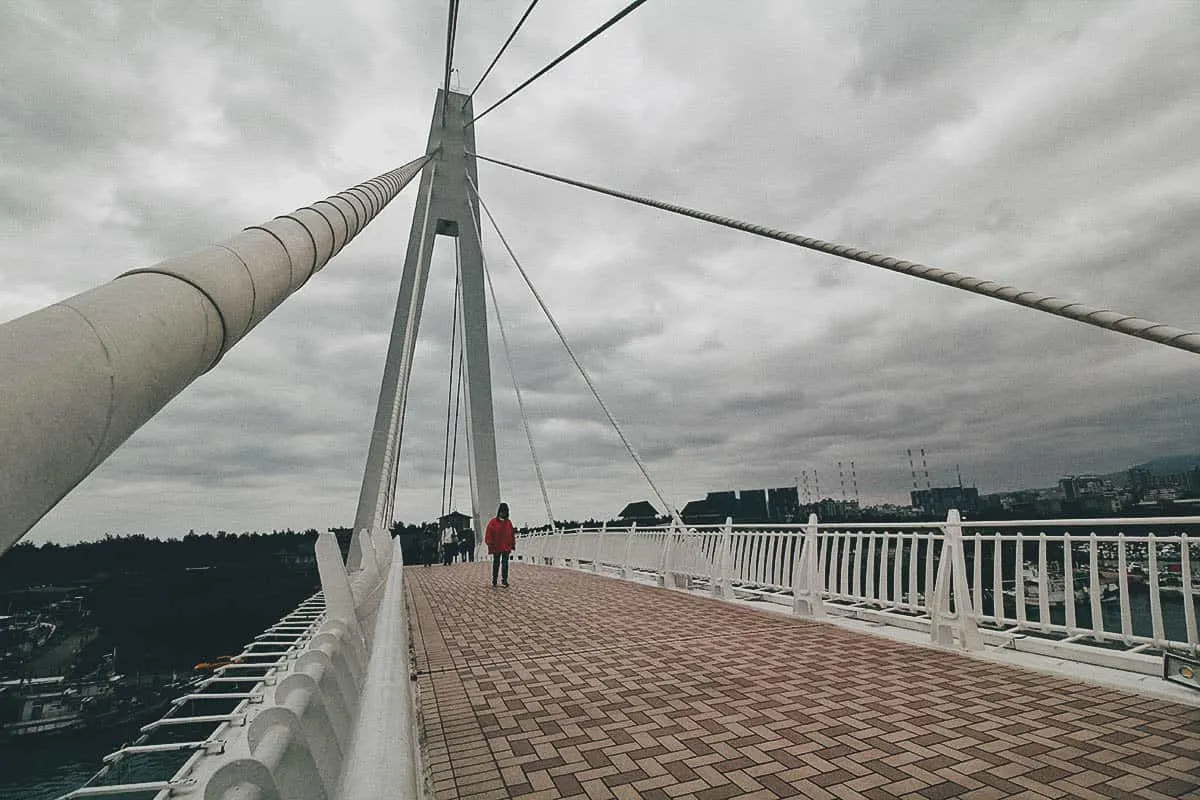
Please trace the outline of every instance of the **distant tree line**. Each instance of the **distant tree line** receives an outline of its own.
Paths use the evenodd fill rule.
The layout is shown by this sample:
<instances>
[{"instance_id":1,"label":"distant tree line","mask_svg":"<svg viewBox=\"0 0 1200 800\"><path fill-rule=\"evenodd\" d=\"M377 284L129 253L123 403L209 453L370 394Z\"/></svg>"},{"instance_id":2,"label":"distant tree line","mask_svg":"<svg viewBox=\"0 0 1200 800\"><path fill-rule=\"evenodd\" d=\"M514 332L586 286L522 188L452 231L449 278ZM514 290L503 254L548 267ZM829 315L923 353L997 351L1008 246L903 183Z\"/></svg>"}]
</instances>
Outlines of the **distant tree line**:
<instances>
[{"instance_id":1,"label":"distant tree line","mask_svg":"<svg viewBox=\"0 0 1200 800\"><path fill-rule=\"evenodd\" d=\"M198 534L193 531L181 538L159 539L140 534L117 536L108 534L101 540L66 545L19 543L0 557L0 592L42 585L75 585L93 583L115 576L192 568L201 569L233 564L281 562L289 557L302 560L312 555L317 532L314 528L300 532L288 530L234 534L225 531Z\"/></svg>"}]
</instances>

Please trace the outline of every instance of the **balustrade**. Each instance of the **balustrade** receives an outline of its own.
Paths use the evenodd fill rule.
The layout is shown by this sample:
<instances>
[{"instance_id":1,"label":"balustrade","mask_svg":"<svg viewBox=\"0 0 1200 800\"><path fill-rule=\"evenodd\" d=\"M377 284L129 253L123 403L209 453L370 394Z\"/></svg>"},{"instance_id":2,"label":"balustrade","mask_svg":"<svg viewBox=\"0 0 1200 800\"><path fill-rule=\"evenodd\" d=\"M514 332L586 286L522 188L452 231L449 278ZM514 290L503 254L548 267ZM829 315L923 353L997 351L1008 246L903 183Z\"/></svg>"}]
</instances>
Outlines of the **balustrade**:
<instances>
[{"instance_id":1,"label":"balustrade","mask_svg":"<svg viewBox=\"0 0 1200 800\"><path fill-rule=\"evenodd\" d=\"M717 525L580 528L522 536L518 557L554 566L585 566L594 572L670 586L705 589L718 596L791 604L795 613L817 618L829 614L866 617L881 623L928 630L933 641L977 650L983 644L973 631L979 627L989 639L1033 634L1049 641L1123 647L1130 652L1174 650L1200 655L1196 605L1200 602L1200 570L1192 567L1200 556L1200 517L1123 518L1021 521L963 521L952 511L946 521L885 524L818 523L814 516L807 525Z\"/></svg>"},{"instance_id":2,"label":"balustrade","mask_svg":"<svg viewBox=\"0 0 1200 800\"><path fill-rule=\"evenodd\" d=\"M422 797L424 789L409 666L408 631L403 594L403 565L399 547L383 531L357 534L363 568L347 571L332 533L321 534L316 548L323 589L258 637L235 658L177 698L163 718L144 727L140 740L105 757L105 767L88 784L59 799L151 796L163 800L182 789L213 800L253 797L305 800L391 796ZM189 741L151 741L179 729ZM144 773L173 774L168 780L146 781Z\"/></svg>"}]
</instances>

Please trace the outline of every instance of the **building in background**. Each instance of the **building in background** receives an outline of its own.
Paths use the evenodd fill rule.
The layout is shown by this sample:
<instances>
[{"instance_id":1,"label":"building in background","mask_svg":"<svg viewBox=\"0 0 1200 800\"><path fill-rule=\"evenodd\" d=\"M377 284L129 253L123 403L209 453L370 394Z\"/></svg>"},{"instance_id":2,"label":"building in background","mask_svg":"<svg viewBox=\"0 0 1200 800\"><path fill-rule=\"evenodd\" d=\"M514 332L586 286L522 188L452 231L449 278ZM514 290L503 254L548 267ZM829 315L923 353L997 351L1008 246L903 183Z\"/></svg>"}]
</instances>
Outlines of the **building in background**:
<instances>
[{"instance_id":1,"label":"building in background","mask_svg":"<svg viewBox=\"0 0 1200 800\"><path fill-rule=\"evenodd\" d=\"M659 515L657 511L649 501L637 501L628 504L620 513L619 518L623 523L629 523L636 522L640 525L652 525L656 523Z\"/></svg>"},{"instance_id":2,"label":"building in background","mask_svg":"<svg viewBox=\"0 0 1200 800\"><path fill-rule=\"evenodd\" d=\"M767 500L766 489L742 489L738 494L736 522L755 523L768 521L767 508Z\"/></svg>"},{"instance_id":3,"label":"building in background","mask_svg":"<svg viewBox=\"0 0 1200 800\"><path fill-rule=\"evenodd\" d=\"M722 491L720 492L708 492L703 502L710 512L719 516L722 522L728 517L736 517L738 510L738 499L735 491Z\"/></svg>"},{"instance_id":4,"label":"building in background","mask_svg":"<svg viewBox=\"0 0 1200 800\"><path fill-rule=\"evenodd\" d=\"M1091 496L1103 496L1114 491L1113 485L1107 480L1098 475L1090 474L1066 476L1060 479L1058 483L1064 499L1068 502L1077 501L1081 498Z\"/></svg>"},{"instance_id":5,"label":"building in background","mask_svg":"<svg viewBox=\"0 0 1200 800\"><path fill-rule=\"evenodd\" d=\"M799 520L800 514L799 493L795 486L767 489L767 513L769 521L778 522L794 522Z\"/></svg>"},{"instance_id":6,"label":"building in background","mask_svg":"<svg viewBox=\"0 0 1200 800\"><path fill-rule=\"evenodd\" d=\"M925 515L944 516L952 509L956 509L963 513L976 513L980 506L978 489L975 487L949 486L947 487L932 487L922 490L913 490L910 494L912 507L918 509Z\"/></svg>"}]
</instances>

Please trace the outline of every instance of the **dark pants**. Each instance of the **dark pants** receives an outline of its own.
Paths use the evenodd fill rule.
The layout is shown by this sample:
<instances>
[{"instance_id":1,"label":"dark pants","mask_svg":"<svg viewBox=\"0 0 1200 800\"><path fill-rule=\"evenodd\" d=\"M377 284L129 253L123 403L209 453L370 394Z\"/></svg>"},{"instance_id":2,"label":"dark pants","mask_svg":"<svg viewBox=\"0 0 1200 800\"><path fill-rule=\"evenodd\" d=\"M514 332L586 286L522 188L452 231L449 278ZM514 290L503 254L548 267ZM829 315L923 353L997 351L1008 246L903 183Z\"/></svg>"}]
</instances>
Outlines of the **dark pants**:
<instances>
[{"instance_id":1,"label":"dark pants","mask_svg":"<svg viewBox=\"0 0 1200 800\"><path fill-rule=\"evenodd\" d=\"M509 552L497 553L493 554L492 584L496 586L498 574L502 575L502 581L506 586L508 582Z\"/></svg>"}]
</instances>

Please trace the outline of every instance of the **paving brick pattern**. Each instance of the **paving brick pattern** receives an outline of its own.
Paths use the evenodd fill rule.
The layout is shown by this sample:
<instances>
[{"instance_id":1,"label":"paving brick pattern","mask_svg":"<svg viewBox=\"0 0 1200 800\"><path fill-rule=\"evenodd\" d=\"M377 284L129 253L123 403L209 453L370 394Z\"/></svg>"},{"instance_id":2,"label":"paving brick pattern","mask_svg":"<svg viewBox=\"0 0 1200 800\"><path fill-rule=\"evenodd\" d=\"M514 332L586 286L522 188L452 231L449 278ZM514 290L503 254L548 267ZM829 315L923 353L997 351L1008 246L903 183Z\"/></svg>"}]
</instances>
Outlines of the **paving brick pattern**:
<instances>
[{"instance_id":1,"label":"paving brick pattern","mask_svg":"<svg viewBox=\"0 0 1200 800\"><path fill-rule=\"evenodd\" d=\"M545 567L514 564L511 588L491 589L488 564L406 568L407 601L412 621L427 763L436 798L692 798L856 798L1200 798L1200 710L1129 694L647 586Z\"/></svg>"}]
</instances>

